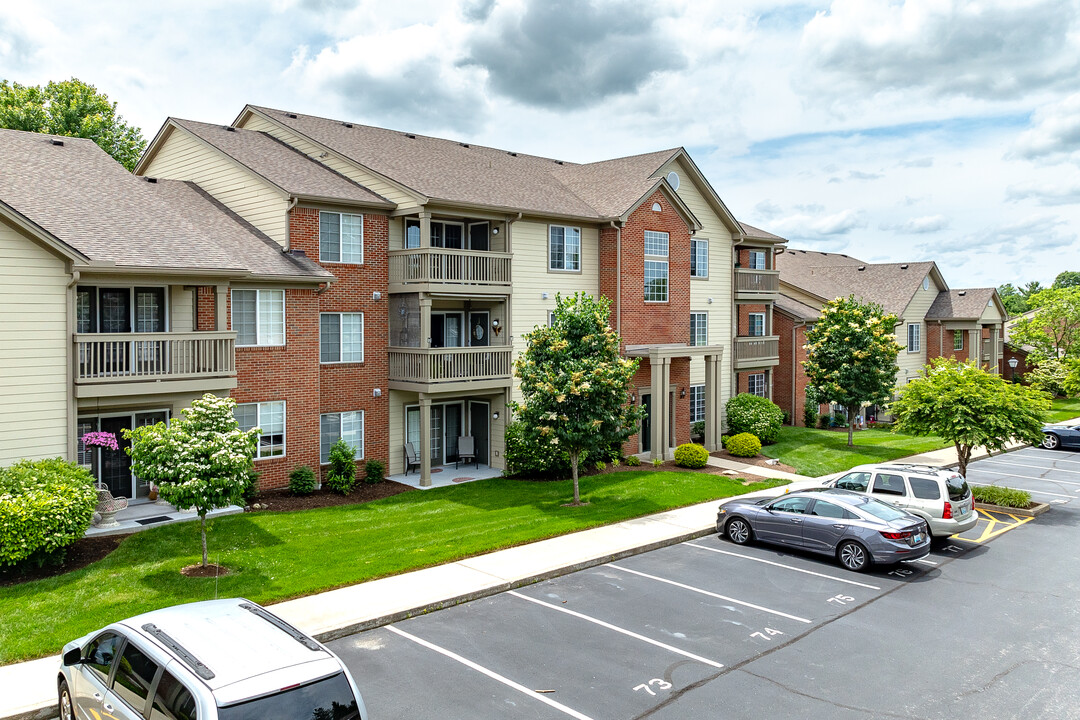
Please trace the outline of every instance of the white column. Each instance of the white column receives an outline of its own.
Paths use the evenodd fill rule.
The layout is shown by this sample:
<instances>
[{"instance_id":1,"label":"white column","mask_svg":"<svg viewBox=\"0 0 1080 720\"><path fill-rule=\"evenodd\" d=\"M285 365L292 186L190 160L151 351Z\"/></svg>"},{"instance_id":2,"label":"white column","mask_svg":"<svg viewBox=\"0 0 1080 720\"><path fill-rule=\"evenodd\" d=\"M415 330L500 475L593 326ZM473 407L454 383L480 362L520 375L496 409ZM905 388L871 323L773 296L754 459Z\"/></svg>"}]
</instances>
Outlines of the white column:
<instances>
[{"instance_id":1,"label":"white column","mask_svg":"<svg viewBox=\"0 0 1080 720\"><path fill-rule=\"evenodd\" d=\"M719 355L706 355L705 360L705 384L704 388L705 402L705 427L704 446L710 452L717 451L722 447L720 441L721 434L720 423L721 392L720 373L721 364Z\"/></svg>"},{"instance_id":2,"label":"white column","mask_svg":"<svg viewBox=\"0 0 1080 720\"><path fill-rule=\"evenodd\" d=\"M228 300L228 286L219 284L215 286L215 329L222 332L228 328L228 318L227 314Z\"/></svg>"},{"instance_id":3,"label":"white column","mask_svg":"<svg viewBox=\"0 0 1080 720\"><path fill-rule=\"evenodd\" d=\"M420 227L420 248L427 248L431 246L431 213L427 211L422 211L419 213Z\"/></svg>"},{"instance_id":4,"label":"white column","mask_svg":"<svg viewBox=\"0 0 1080 720\"><path fill-rule=\"evenodd\" d=\"M420 455L420 468L421 472L420 485L424 487L431 487L431 404L430 397L425 393L419 393L420 413L420 439L418 451Z\"/></svg>"}]
</instances>

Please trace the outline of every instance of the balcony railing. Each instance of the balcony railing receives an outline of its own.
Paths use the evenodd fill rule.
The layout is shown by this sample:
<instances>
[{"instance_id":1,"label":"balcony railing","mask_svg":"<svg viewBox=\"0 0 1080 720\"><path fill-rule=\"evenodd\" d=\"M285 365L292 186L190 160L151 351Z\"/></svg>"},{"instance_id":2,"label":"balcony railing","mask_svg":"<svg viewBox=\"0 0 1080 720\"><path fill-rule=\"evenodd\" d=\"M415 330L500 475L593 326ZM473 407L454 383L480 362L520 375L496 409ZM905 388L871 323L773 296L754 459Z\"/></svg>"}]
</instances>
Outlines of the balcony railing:
<instances>
[{"instance_id":1,"label":"balcony railing","mask_svg":"<svg viewBox=\"0 0 1080 720\"><path fill-rule=\"evenodd\" d=\"M482 251L435 248L417 248L402 250L389 251L389 283L410 284L436 283L440 284L509 285L511 281L511 268L512 254Z\"/></svg>"},{"instance_id":2,"label":"balcony railing","mask_svg":"<svg viewBox=\"0 0 1080 720\"><path fill-rule=\"evenodd\" d=\"M213 332L187 333L108 333L75 335L75 380L76 384L197 379L235 376L235 332Z\"/></svg>"},{"instance_id":3,"label":"balcony railing","mask_svg":"<svg viewBox=\"0 0 1080 720\"><path fill-rule=\"evenodd\" d=\"M482 380L509 380L511 376L511 347L489 347L414 348L392 347L389 351L389 364L390 380L415 383L432 384Z\"/></svg>"},{"instance_id":4,"label":"balcony railing","mask_svg":"<svg viewBox=\"0 0 1080 720\"><path fill-rule=\"evenodd\" d=\"M753 294L779 293L779 271L773 270L755 270L744 268L736 268L735 279L735 293Z\"/></svg>"},{"instance_id":5,"label":"balcony railing","mask_svg":"<svg viewBox=\"0 0 1080 720\"><path fill-rule=\"evenodd\" d=\"M759 362L766 365L768 361L777 361L779 357L778 336L763 336L761 337L736 337L735 342L735 350L734 359L737 366L748 366Z\"/></svg>"}]
</instances>

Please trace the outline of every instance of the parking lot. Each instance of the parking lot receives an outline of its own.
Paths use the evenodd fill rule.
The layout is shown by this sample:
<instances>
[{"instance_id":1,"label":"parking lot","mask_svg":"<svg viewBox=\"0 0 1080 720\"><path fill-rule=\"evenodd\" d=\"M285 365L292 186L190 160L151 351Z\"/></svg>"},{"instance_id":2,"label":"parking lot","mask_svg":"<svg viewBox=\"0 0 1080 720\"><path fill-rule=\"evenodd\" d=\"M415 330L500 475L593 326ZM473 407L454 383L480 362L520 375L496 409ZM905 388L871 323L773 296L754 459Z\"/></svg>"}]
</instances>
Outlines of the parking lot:
<instances>
[{"instance_id":1,"label":"parking lot","mask_svg":"<svg viewBox=\"0 0 1080 720\"><path fill-rule=\"evenodd\" d=\"M1067 503L1080 489L1080 454L1029 449L971 465L970 481L1031 489L1035 499L1063 500L1035 522L1018 516L984 514L979 526L914 563L853 575L827 559L756 545L739 547L711 535L355 635L329 644L351 667L373 718L474 718L903 717L1080 717L1080 681L1077 595L1080 589L1076 504Z\"/></svg>"}]
</instances>

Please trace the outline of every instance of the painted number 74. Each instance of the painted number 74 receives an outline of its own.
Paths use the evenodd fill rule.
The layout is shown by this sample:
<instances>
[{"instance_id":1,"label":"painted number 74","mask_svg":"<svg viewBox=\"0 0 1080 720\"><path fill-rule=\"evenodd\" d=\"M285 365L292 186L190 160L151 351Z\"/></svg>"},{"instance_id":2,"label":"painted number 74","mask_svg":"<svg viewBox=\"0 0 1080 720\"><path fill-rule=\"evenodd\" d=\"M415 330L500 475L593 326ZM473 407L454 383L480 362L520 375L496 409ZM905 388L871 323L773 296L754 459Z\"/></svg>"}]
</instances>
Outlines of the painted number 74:
<instances>
[{"instance_id":1,"label":"painted number 74","mask_svg":"<svg viewBox=\"0 0 1080 720\"><path fill-rule=\"evenodd\" d=\"M654 686L661 690L667 690L671 688L672 684L660 678L655 678L646 683L640 684L632 689L635 691L644 690L650 695L655 696L656 692L649 686Z\"/></svg>"}]
</instances>

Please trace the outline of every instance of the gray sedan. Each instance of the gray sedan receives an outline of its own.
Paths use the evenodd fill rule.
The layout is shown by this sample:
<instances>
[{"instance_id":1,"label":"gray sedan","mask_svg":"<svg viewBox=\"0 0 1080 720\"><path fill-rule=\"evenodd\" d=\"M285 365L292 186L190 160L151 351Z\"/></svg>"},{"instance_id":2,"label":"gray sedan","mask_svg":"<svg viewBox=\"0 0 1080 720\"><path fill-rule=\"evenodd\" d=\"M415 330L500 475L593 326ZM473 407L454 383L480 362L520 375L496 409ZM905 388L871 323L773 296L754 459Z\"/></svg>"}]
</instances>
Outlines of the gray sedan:
<instances>
[{"instance_id":1,"label":"gray sedan","mask_svg":"<svg viewBox=\"0 0 1080 720\"><path fill-rule=\"evenodd\" d=\"M925 521L871 497L841 490L811 490L791 493L777 498L737 498L722 505L718 511L717 530L736 544L744 544L754 539L836 557L847 569L858 572L867 569L871 563L890 564L926 557L930 550L930 535Z\"/></svg>"}]
</instances>

